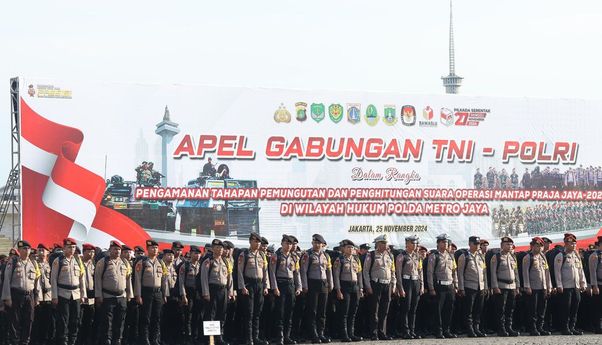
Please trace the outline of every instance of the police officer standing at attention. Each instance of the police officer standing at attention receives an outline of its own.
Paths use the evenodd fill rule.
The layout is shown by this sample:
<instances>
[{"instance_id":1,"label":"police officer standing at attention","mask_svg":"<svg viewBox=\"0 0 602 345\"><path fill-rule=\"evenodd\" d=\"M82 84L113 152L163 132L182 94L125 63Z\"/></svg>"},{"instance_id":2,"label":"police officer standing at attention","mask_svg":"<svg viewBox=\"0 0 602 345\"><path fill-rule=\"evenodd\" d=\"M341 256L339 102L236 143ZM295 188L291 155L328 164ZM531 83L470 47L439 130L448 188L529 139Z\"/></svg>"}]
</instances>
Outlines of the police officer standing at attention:
<instances>
[{"instance_id":1,"label":"police officer standing at attention","mask_svg":"<svg viewBox=\"0 0 602 345\"><path fill-rule=\"evenodd\" d=\"M531 242L532 248L530 252L523 256L522 271L524 292L526 295L528 315L528 328L532 336L549 335L552 334L544 329L545 314L548 295L550 295L552 286L549 268L546 257L543 253L544 240L539 237L534 237Z\"/></svg>"},{"instance_id":2,"label":"police officer standing at attention","mask_svg":"<svg viewBox=\"0 0 602 345\"><path fill-rule=\"evenodd\" d=\"M602 284L602 236L599 236L597 243L597 250L590 254L589 261L589 272L590 278L590 283L592 287L592 294L594 302L594 306L596 311L594 317L595 318L594 325L595 332L598 334L602 334L602 294L600 294L600 288Z\"/></svg>"},{"instance_id":3,"label":"police officer standing at attention","mask_svg":"<svg viewBox=\"0 0 602 345\"><path fill-rule=\"evenodd\" d=\"M121 254L122 246L116 241L111 241L109 248L108 255L98 261L95 268L94 285L95 300L96 304L100 309L98 315L97 325L98 335L101 345L117 345L121 344L127 308L127 301L133 298L132 281L130 277L132 273L132 269L128 260L121 258Z\"/></svg>"},{"instance_id":4,"label":"police officer standing at attention","mask_svg":"<svg viewBox=\"0 0 602 345\"><path fill-rule=\"evenodd\" d=\"M327 300L328 294L333 288L333 282L331 266L331 259L325 251L326 242L322 236L315 233L312 237L312 248L303 253L301 260L301 279L303 288L303 292L307 294L306 307L306 320L309 327L308 331L312 339L312 343L329 343L332 341L324 335Z\"/></svg>"},{"instance_id":5,"label":"police officer standing at attention","mask_svg":"<svg viewBox=\"0 0 602 345\"><path fill-rule=\"evenodd\" d=\"M223 252L223 242L217 238L212 241L212 255L203 262L201 270L202 295L207 307L204 319L207 321L220 321L222 328L225 320L227 301L233 297L233 290L231 270L226 261L222 256ZM228 345L220 334L217 338L217 345Z\"/></svg>"},{"instance_id":6,"label":"police officer standing at attention","mask_svg":"<svg viewBox=\"0 0 602 345\"><path fill-rule=\"evenodd\" d=\"M82 345L93 345L96 341L96 334L94 326L94 319L96 311L94 307L95 301L94 284L95 262L94 264L95 247L91 244L87 243L82 245L82 262L84 270L84 278L86 286L86 298L82 304L81 327L78 337L80 340L77 342Z\"/></svg>"},{"instance_id":7,"label":"police officer standing at attention","mask_svg":"<svg viewBox=\"0 0 602 345\"><path fill-rule=\"evenodd\" d=\"M48 257L49 249L44 245L40 243L37 247L38 251L37 256L37 260L41 275L39 280L41 293L41 299L39 300L39 304L36 308L35 316L36 324L34 331L33 341L43 345L47 343L54 329L52 326L54 322L52 303L51 286L50 280L51 272L51 268L48 262Z\"/></svg>"},{"instance_id":8,"label":"police officer standing at attention","mask_svg":"<svg viewBox=\"0 0 602 345\"><path fill-rule=\"evenodd\" d=\"M387 235L383 234L374 240L375 246L375 250L366 255L363 272L365 293L368 299L368 305L371 339L374 340L391 340L392 338L387 335L386 322L391 296L394 293L396 284L395 273L395 264L393 256L388 250L387 240Z\"/></svg>"},{"instance_id":9,"label":"police officer standing at attention","mask_svg":"<svg viewBox=\"0 0 602 345\"><path fill-rule=\"evenodd\" d=\"M2 299L7 308L9 321L10 325L8 329L8 338L11 344L28 344L31 336L31 329L34 313L34 307L38 304L41 297L39 282L40 273L38 264L29 259L31 247L27 241L18 241L17 245L18 251L18 256L14 256L9 259L4 272L4 279L2 293Z\"/></svg>"},{"instance_id":10,"label":"police officer standing at attention","mask_svg":"<svg viewBox=\"0 0 602 345\"><path fill-rule=\"evenodd\" d=\"M486 265L484 257L479 252L480 238L472 235L469 239L469 250L458 257L458 290L460 296L464 296L464 306L465 318L467 329L467 335L470 337L486 337L486 335L480 331L481 315L483 308L485 294L487 290L487 282Z\"/></svg>"},{"instance_id":11,"label":"police officer standing at attention","mask_svg":"<svg viewBox=\"0 0 602 345\"><path fill-rule=\"evenodd\" d=\"M83 266L75 254L76 241L67 237L63 242L63 254L55 259L52 265L51 275L52 297L52 303L57 307L57 332L56 334L57 344L63 345L74 345L76 341L79 327L81 304L86 301L86 287Z\"/></svg>"},{"instance_id":12,"label":"police officer standing at attention","mask_svg":"<svg viewBox=\"0 0 602 345\"><path fill-rule=\"evenodd\" d=\"M406 245L406 249L401 251L396 260L396 273L398 290L401 301L401 314L400 314L402 330L402 339L419 339L422 337L416 334L415 329L416 313L420 297L424 292L424 288L422 264L417 248L419 241L417 236L413 235L405 238Z\"/></svg>"},{"instance_id":13,"label":"police officer standing at attention","mask_svg":"<svg viewBox=\"0 0 602 345\"><path fill-rule=\"evenodd\" d=\"M184 338L196 341L198 337L199 326L201 319L201 314L202 302L200 298L201 291L198 282L200 271L200 250L196 245L190 245L190 261L185 261L180 265L179 272L179 286L181 299L184 306L183 311L184 317L183 334Z\"/></svg>"},{"instance_id":14,"label":"police officer standing at attention","mask_svg":"<svg viewBox=\"0 0 602 345\"><path fill-rule=\"evenodd\" d=\"M562 312L562 335L582 335L583 333L575 328L577 320L577 315L581 298L581 294L585 289L587 284L580 257L575 250L576 246L576 236L572 234L568 233L564 235L564 250L556 255L554 266L557 288L560 297L559 301Z\"/></svg>"},{"instance_id":15,"label":"police officer standing at attention","mask_svg":"<svg viewBox=\"0 0 602 345\"><path fill-rule=\"evenodd\" d=\"M437 235L437 250L428 256L427 279L429 290L429 295L437 297L437 305L435 319L435 334L438 339L448 338L454 338L458 337L450 332L450 328L455 298L457 280L456 263L453 256L448 252L452 240L445 234Z\"/></svg>"},{"instance_id":16,"label":"police officer standing at attention","mask_svg":"<svg viewBox=\"0 0 602 345\"><path fill-rule=\"evenodd\" d=\"M176 286L178 275L176 268L173 262L174 258L174 253L173 249L164 249L162 259L167 269L167 283L169 291L169 296L163 310L163 320L161 333L163 337L163 344L171 344L179 340L181 333L182 316L180 305L179 292Z\"/></svg>"},{"instance_id":17,"label":"police officer standing at attention","mask_svg":"<svg viewBox=\"0 0 602 345\"><path fill-rule=\"evenodd\" d=\"M259 249L261 242L261 238L257 233L251 232L249 239L250 245L248 249L243 250L238 257L238 278L239 300L243 314L244 332L244 337L247 345L267 345L266 341L259 339L259 321L263 305L263 296L268 294L269 285L269 281L267 269L268 264L265 256Z\"/></svg>"},{"instance_id":18,"label":"police officer standing at attention","mask_svg":"<svg viewBox=\"0 0 602 345\"><path fill-rule=\"evenodd\" d=\"M158 243L153 240L147 240L146 244L148 256L139 260L135 269L135 282L134 282L136 302L141 305L140 322L140 336L142 345L148 345L152 343L156 345L160 345L160 331L161 313L162 307L169 295L169 290L167 287L167 270L162 261L157 257L158 253Z\"/></svg>"},{"instance_id":19,"label":"police officer standing at attention","mask_svg":"<svg viewBox=\"0 0 602 345\"><path fill-rule=\"evenodd\" d=\"M490 261L491 285L493 291L495 303L495 313L498 318L498 336L518 336L519 332L515 331L512 327L513 321L513 315L515 304L515 300L519 292L517 282L519 276L518 268L515 256L511 252L513 244L513 240L509 237L503 237L501 240L501 251L493 256Z\"/></svg>"},{"instance_id":20,"label":"police officer standing at attention","mask_svg":"<svg viewBox=\"0 0 602 345\"><path fill-rule=\"evenodd\" d=\"M299 264L291 251L295 242L289 235L283 235L280 248L272 255L269 267L270 275L270 285L273 289L275 297L275 306L274 310L276 314L275 319L276 323L277 345L285 345L297 344L291 339L292 317L296 296L301 293L301 283L299 269Z\"/></svg>"},{"instance_id":21,"label":"police officer standing at attention","mask_svg":"<svg viewBox=\"0 0 602 345\"><path fill-rule=\"evenodd\" d=\"M343 255L337 258L334 263L333 273L334 283L338 302L337 311L342 315L339 315L341 340L343 342L359 341L363 339L355 335L355 318L359 303L359 299L363 294L363 288L362 267L358 257L353 255L355 244L350 240L343 240L340 244Z\"/></svg>"}]
</instances>

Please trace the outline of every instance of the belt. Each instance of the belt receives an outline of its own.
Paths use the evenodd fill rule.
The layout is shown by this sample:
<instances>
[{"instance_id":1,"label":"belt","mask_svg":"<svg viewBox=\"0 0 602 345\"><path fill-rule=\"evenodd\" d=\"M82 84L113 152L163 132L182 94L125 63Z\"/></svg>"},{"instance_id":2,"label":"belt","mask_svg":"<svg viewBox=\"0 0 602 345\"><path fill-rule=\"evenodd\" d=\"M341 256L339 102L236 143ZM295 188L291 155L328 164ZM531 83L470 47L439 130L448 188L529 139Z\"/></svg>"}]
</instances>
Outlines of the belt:
<instances>
[{"instance_id":1,"label":"belt","mask_svg":"<svg viewBox=\"0 0 602 345\"><path fill-rule=\"evenodd\" d=\"M419 278L419 276L417 275L402 275L402 278L408 280L418 280Z\"/></svg>"},{"instance_id":2,"label":"belt","mask_svg":"<svg viewBox=\"0 0 602 345\"><path fill-rule=\"evenodd\" d=\"M390 282L390 280L380 279L375 279L377 280L372 280L372 282L376 283L385 284L389 284Z\"/></svg>"},{"instance_id":3,"label":"belt","mask_svg":"<svg viewBox=\"0 0 602 345\"><path fill-rule=\"evenodd\" d=\"M62 284L57 284L58 287L62 289L68 290L72 290L71 291L79 289L79 286L75 286Z\"/></svg>"},{"instance_id":4,"label":"belt","mask_svg":"<svg viewBox=\"0 0 602 345\"><path fill-rule=\"evenodd\" d=\"M11 288L11 293L14 294L19 294L25 296L27 296L32 295L33 291L34 290L29 291L23 290L16 288Z\"/></svg>"},{"instance_id":5,"label":"belt","mask_svg":"<svg viewBox=\"0 0 602 345\"><path fill-rule=\"evenodd\" d=\"M149 292L161 292L161 288L159 286L158 288L152 287L146 287L142 286L142 290Z\"/></svg>"},{"instance_id":6,"label":"belt","mask_svg":"<svg viewBox=\"0 0 602 345\"><path fill-rule=\"evenodd\" d=\"M215 287L219 289L225 289L226 287L226 285L218 284L214 284L210 283L209 286L211 287Z\"/></svg>"},{"instance_id":7,"label":"belt","mask_svg":"<svg viewBox=\"0 0 602 345\"><path fill-rule=\"evenodd\" d=\"M245 281L249 281L261 283L263 280L263 278L254 278L246 277L245 275L244 279Z\"/></svg>"},{"instance_id":8,"label":"belt","mask_svg":"<svg viewBox=\"0 0 602 345\"><path fill-rule=\"evenodd\" d=\"M446 286L452 285L453 281L449 281L441 280L442 281L437 281L437 284L441 285Z\"/></svg>"},{"instance_id":9,"label":"belt","mask_svg":"<svg viewBox=\"0 0 602 345\"><path fill-rule=\"evenodd\" d=\"M514 280L507 280L498 278L498 282L499 281L506 284L513 284L514 282Z\"/></svg>"},{"instance_id":10,"label":"belt","mask_svg":"<svg viewBox=\"0 0 602 345\"><path fill-rule=\"evenodd\" d=\"M107 294L117 297L123 295L123 293L126 291L117 292L113 291L103 288L102 291Z\"/></svg>"}]
</instances>

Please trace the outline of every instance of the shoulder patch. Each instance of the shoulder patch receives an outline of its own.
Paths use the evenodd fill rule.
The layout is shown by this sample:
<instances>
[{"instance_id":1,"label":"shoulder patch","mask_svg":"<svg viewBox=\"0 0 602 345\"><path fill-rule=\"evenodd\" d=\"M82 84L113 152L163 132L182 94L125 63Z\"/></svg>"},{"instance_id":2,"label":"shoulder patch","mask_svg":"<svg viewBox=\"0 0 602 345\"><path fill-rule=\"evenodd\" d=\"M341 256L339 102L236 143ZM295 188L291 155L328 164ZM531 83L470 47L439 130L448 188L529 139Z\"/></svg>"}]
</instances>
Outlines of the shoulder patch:
<instances>
[{"instance_id":1,"label":"shoulder patch","mask_svg":"<svg viewBox=\"0 0 602 345\"><path fill-rule=\"evenodd\" d=\"M137 272L140 272L142 269L142 262L139 262L137 263L135 268Z\"/></svg>"}]
</instances>

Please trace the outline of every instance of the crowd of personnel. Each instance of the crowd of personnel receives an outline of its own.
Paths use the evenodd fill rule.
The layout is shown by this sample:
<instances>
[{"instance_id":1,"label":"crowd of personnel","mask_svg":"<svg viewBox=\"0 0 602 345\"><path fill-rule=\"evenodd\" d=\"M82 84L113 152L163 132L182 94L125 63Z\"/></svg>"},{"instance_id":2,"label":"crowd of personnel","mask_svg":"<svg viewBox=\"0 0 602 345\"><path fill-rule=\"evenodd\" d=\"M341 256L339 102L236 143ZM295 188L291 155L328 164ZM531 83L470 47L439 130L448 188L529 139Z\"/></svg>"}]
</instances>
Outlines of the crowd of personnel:
<instances>
[{"instance_id":1,"label":"crowd of personnel","mask_svg":"<svg viewBox=\"0 0 602 345\"><path fill-rule=\"evenodd\" d=\"M532 207L521 208L521 206L517 206L512 208L504 208L502 204L497 208L492 208L492 234L499 237L506 236L516 236L520 233L527 232L530 236L569 232L590 228L597 227L602 220L602 203L582 201L573 201L569 202L558 202L546 204L539 204Z\"/></svg>"},{"instance_id":2,"label":"crowd of personnel","mask_svg":"<svg viewBox=\"0 0 602 345\"><path fill-rule=\"evenodd\" d=\"M88 243L79 247L70 237L50 248L40 243L34 250L26 240L18 241L16 250L0 258L2 309L0 313L0 338L2 344L93 344L206 344L210 341L203 333L203 321L220 321L222 334L215 339L217 344L235 343L252 345L312 343L330 343L332 338L349 343L363 340L418 339L423 337L454 338L461 332L470 337L517 336L523 331L532 336L545 336L555 332L576 337L586 331L602 333L602 300L599 287L602 283L602 235L588 250L576 251L576 237L568 232L564 237L564 245L550 248L551 240L534 236L528 251L516 252L511 237L502 237L499 249L488 249L489 242L472 235L468 240L468 249L457 249L446 234L438 235L436 248L430 250L420 245L418 236L407 236L404 248L389 246L387 234L376 237L373 250L369 244L356 245L345 239L330 251L322 235L313 234L310 248L301 250L295 236L284 235L277 250L258 234L252 233L246 248L236 248L231 242L215 239L203 248L192 245L185 254L181 242L174 242L170 248L160 252L158 242L147 240L145 248L128 246L112 240L106 252Z\"/></svg>"},{"instance_id":3,"label":"crowd of personnel","mask_svg":"<svg viewBox=\"0 0 602 345\"><path fill-rule=\"evenodd\" d=\"M499 172L495 167L490 167L484 176L477 167L473 180L473 185L475 189L578 189L583 190L602 189L602 167L593 167L595 166L584 167L581 165L577 168L569 168L566 172L561 172L559 168L553 168L547 167L542 170L538 165L531 172L527 167L521 177L514 167L509 173L504 167Z\"/></svg>"}]
</instances>

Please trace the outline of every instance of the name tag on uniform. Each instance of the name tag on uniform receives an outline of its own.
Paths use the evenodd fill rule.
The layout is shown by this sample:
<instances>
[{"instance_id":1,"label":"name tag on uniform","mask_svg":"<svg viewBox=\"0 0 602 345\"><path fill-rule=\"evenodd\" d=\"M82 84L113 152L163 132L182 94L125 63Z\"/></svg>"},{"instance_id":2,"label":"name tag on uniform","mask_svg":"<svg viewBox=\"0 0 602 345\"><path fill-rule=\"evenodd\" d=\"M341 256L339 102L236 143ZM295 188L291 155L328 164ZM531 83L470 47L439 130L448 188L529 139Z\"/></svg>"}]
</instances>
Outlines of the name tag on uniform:
<instances>
[{"instance_id":1,"label":"name tag on uniform","mask_svg":"<svg viewBox=\"0 0 602 345\"><path fill-rule=\"evenodd\" d=\"M419 279L419 276L415 275L402 275L403 280L404 279L417 280Z\"/></svg>"}]
</instances>

